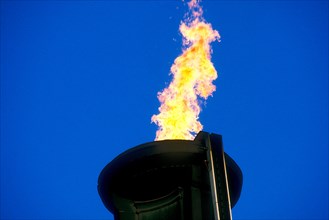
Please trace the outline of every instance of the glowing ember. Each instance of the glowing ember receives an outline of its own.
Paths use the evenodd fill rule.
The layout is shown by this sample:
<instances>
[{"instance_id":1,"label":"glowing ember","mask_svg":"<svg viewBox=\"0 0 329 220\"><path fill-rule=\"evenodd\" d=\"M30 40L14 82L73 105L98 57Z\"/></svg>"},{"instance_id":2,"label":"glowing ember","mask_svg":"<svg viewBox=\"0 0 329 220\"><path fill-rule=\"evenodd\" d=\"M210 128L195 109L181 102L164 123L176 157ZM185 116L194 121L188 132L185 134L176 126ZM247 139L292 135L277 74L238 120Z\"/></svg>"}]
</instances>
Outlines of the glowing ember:
<instances>
[{"instance_id":1,"label":"glowing ember","mask_svg":"<svg viewBox=\"0 0 329 220\"><path fill-rule=\"evenodd\" d=\"M202 124L197 120L201 109L198 102L199 97L206 99L215 91L216 87L211 82L217 78L217 73L211 61L211 50L210 43L220 38L218 32L212 29L211 24L205 22L202 16L203 12L198 0L192 0L188 3L189 9L189 14L183 23L182 21L179 29L183 36L183 44L187 48L183 49L183 54L176 58L171 68L171 74L173 74L173 79L169 86L162 91L158 93L158 98L161 103L159 108L160 114L152 116L151 121L157 124L160 127L156 133L156 140L171 139L193 139L195 134L199 132L203 128Z\"/></svg>"}]
</instances>

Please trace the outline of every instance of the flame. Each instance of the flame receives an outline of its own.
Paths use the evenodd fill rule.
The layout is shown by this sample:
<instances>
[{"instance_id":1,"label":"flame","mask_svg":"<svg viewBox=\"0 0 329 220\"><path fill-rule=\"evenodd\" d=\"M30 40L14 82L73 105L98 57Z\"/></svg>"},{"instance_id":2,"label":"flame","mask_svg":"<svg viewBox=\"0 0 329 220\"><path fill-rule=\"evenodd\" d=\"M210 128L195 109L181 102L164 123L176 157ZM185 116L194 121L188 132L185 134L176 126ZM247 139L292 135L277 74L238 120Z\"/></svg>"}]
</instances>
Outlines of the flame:
<instances>
[{"instance_id":1,"label":"flame","mask_svg":"<svg viewBox=\"0 0 329 220\"><path fill-rule=\"evenodd\" d=\"M196 133L202 130L203 126L198 120L201 109L199 103L203 99L207 99L217 89L211 82L217 78L217 72L211 61L211 50L210 43L221 38L217 30L213 30L211 24L205 22L202 16L203 12L198 0L191 0L188 4L189 8L189 12L185 21L181 22L179 29L183 37L183 45L185 48L180 56L176 58L171 68L171 72L173 78L169 86L162 91L158 93L158 98L161 104L158 115L153 115L151 121L158 125L155 140L172 139L193 139Z\"/></svg>"}]
</instances>

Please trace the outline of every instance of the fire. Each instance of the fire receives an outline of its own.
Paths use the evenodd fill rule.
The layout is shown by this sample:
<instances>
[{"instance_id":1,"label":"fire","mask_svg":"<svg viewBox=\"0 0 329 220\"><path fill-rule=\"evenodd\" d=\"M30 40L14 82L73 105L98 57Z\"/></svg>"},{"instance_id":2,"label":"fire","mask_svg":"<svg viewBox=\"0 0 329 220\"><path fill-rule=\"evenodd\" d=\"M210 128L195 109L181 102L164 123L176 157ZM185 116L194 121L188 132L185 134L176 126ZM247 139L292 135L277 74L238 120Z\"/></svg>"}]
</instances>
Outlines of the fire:
<instances>
[{"instance_id":1,"label":"fire","mask_svg":"<svg viewBox=\"0 0 329 220\"><path fill-rule=\"evenodd\" d=\"M199 103L202 99L206 100L217 88L211 82L217 78L217 72L211 61L211 51L210 43L221 38L217 30L213 30L211 24L205 22L202 16L203 12L198 0L191 0L188 4L189 8L189 12L186 19L181 23L179 29L183 37L183 44L184 48L182 54L176 58L171 68L171 72L173 78L169 86L162 91L158 93L158 98L161 104L158 115L153 115L151 121L158 125L155 140L174 139L193 139L196 133L202 130L203 126L198 120L201 109Z\"/></svg>"}]
</instances>

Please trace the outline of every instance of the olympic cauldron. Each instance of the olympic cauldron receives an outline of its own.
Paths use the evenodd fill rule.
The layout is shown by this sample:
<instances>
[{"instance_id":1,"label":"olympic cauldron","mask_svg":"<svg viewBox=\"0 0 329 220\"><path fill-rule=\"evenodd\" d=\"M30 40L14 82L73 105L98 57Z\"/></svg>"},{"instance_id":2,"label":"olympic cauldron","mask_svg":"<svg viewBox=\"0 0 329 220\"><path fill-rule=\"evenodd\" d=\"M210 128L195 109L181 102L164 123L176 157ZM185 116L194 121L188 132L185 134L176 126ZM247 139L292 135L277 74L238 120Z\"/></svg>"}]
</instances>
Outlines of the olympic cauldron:
<instances>
[{"instance_id":1,"label":"olympic cauldron","mask_svg":"<svg viewBox=\"0 0 329 220\"><path fill-rule=\"evenodd\" d=\"M221 135L200 131L193 141L185 140L168 140L149 142L132 148L122 153L105 166L99 175L98 184L98 192L106 208L111 212L116 220L168 220L219 220L232 219L231 208L233 208L239 199L242 187L242 171L231 157L224 152Z\"/></svg>"}]
</instances>

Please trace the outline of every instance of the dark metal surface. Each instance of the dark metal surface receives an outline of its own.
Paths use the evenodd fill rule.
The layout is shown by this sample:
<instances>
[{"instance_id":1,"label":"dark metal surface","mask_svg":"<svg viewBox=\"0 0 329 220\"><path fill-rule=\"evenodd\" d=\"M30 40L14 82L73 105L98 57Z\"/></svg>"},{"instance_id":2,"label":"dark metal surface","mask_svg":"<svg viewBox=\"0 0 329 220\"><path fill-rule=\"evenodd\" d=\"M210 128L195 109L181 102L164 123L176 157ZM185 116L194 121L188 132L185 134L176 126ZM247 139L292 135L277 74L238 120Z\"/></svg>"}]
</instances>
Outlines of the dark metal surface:
<instances>
[{"instance_id":1,"label":"dark metal surface","mask_svg":"<svg viewBox=\"0 0 329 220\"><path fill-rule=\"evenodd\" d=\"M229 189L227 169L226 168L226 161L224 151L222 144L222 139L220 135L214 134L210 134L207 138L206 147L207 145L207 155L209 166L208 171L209 169L210 185L211 185L212 201L215 219L218 220L232 220L231 205Z\"/></svg>"},{"instance_id":2,"label":"dark metal surface","mask_svg":"<svg viewBox=\"0 0 329 220\"><path fill-rule=\"evenodd\" d=\"M139 207L159 207L160 201L176 201L172 203L163 202L163 208L169 212L169 217L171 212L173 216L185 216L180 218L173 217L172 219L213 219L213 217L205 218L198 218L210 212L211 200L209 177L207 169L207 147L205 143L205 137L209 134L204 132L200 132L194 141L180 140L171 140L157 141L143 144L125 151L113 160L104 168L99 176L98 183L98 192L104 204L114 215L116 219L152 219L150 218L145 217L145 212L141 213ZM240 196L242 185L242 172L232 158L225 154L230 195L232 207L235 205ZM147 209L144 210L151 210L149 214L156 216L159 215L159 210ZM181 193L175 194L178 190ZM163 216L163 209L160 211ZM153 219L162 219L155 217ZM163 200L160 198L168 198Z\"/></svg>"}]
</instances>

